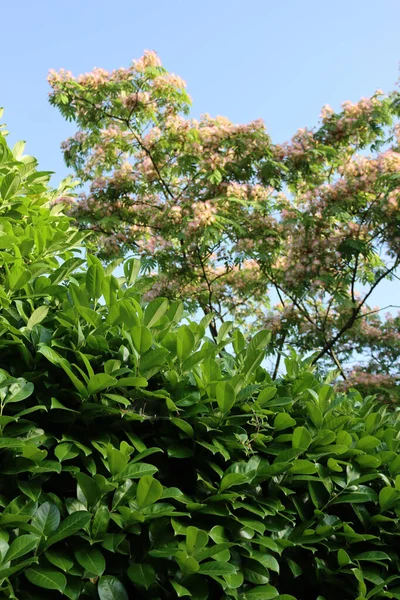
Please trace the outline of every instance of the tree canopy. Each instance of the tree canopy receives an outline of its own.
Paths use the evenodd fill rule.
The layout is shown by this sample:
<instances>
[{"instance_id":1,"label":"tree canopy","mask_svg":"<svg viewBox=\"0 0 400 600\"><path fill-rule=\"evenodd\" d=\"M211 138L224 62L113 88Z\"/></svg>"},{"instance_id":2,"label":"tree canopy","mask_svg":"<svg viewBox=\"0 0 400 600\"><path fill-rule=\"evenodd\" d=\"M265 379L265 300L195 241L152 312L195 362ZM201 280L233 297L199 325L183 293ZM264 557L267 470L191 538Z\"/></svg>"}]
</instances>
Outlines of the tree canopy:
<instances>
[{"instance_id":1,"label":"tree canopy","mask_svg":"<svg viewBox=\"0 0 400 600\"><path fill-rule=\"evenodd\" d=\"M244 125L232 124L227 118L204 115L199 119L189 118L190 102L183 79L165 70L155 52L147 52L130 66L109 72L99 68L78 77L65 70L48 75L52 91L50 100L66 118L77 123L78 132L62 144L65 160L87 189L79 198L64 197L81 228L96 232L92 248L104 259L128 254L140 257L149 276L148 299L160 296L183 300L188 310L214 314L210 327L215 338L218 324L234 317L246 333L264 326L272 330L270 353L277 357L273 371L277 375L281 350L291 346L303 352L313 351L315 363L335 365L349 382L395 387L395 370L399 367L397 317L382 318L369 303L370 295L382 281L396 278L400 246L399 210L400 132L400 98L397 90L386 95L381 91L356 103L344 102L340 113L325 105L316 128L298 130L287 144L273 143L261 119ZM368 364L361 370L350 366L355 352L361 350L369 356Z\"/></svg>"}]
</instances>

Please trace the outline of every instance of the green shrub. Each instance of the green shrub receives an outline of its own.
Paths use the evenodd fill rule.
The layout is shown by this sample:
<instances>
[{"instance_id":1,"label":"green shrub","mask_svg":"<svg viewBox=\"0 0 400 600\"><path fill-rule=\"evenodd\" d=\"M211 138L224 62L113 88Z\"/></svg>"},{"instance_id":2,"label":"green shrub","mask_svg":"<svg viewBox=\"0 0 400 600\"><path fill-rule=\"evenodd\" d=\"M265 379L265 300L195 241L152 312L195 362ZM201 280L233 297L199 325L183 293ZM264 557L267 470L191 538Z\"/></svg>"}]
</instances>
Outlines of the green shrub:
<instances>
[{"instance_id":1,"label":"green shrub","mask_svg":"<svg viewBox=\"0 0 400 600\"><path fill-rule=\"evenodd\" d=\"M335 393L328 380L320 381L306 363L293 356L286 358L286 376L274 382L261 365L270 334L261 331L248 342L229 323L223 324L216 344L205 337L206 322L182 324L183 305L158 299L144 307L139 296L147 281L138 277L139 264L133 259L124 264L124 277L116 277L94 257L89 257L86 270L78 271L83 259L74 256L73 247L79 240L68 219L46 205L54 198L35 170L24 172L27 162L16 161L0 136L0 307L0 458L1 462L0 571L0 597L17 599L92 598L107 600L189 598L196 600L228 598L254 600L399 598L400 432L397 414L354 391L347 395Z\"/></svg>"}]
</instances>

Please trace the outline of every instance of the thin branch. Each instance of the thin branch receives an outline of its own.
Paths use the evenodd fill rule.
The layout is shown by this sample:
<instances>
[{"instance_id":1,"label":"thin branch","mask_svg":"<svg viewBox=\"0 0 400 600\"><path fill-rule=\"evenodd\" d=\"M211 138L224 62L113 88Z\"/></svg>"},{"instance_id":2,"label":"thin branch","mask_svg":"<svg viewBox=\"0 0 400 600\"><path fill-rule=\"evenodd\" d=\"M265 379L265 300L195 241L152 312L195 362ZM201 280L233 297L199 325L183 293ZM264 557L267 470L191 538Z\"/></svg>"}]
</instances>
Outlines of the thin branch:
<instances>
[{"instance_id":1,"label":"thin branch","mask_svg":"<svg viewBox=\"0 0 400 600\"><path fill-rule=\"evenodd\" d=\"M347 330L351 328L356 320L359 313L369 297L380 282L392 272L399 264L400 260L398 260L391 268L387 270L380 276L379 276L362 301L358 306L352 309L352 315L339 331L330 341L326 343L317 355L312 361L312 365L314 364L327 353L342 336Z\"/></svg>"}]
</instances>

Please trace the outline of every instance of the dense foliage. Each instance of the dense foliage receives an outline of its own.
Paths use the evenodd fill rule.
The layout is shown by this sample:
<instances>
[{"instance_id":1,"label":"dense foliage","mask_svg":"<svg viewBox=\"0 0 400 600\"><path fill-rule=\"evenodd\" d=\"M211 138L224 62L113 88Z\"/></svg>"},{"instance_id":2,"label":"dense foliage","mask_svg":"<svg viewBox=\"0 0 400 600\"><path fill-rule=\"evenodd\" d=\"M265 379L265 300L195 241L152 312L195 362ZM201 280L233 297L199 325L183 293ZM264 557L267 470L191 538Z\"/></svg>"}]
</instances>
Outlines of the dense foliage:
<instances>
[{"instance_id":1,"label":"dense foliage","mask_svg":"<svg viewBox=\"0 0 400 600\"><path fill-rule=\"evenodd\" d=\"M70 196L62 200L72 204L72 212L81 227L98 233L92 248L102 247L102 257L131 253L142 258L145 266L155 277L147 298L161 296L183 299L188 308L216 315L210 330L215 337L218 323L233 317L246 329L268 328L273 332L268 352L276 357L274 376L279 372L280 348L295 347L302 352L315 351L314 361L339 368L347 386L358 382L368 389L389 388L393 398L400 364L398 351L390 362L381 359L398 345L398 329L384 319L377 327L377 310L369 306L372 291L384 280L396 278L399 264L400 134L398 119L400 108L398 91L385 96L381 90L357 103L345 102L342 111L336 114L329 106L323 107L319 128L299 130L288 144L273 144L261 119L246 125L236 125L223 117L204 116L199 120L186 118L191 103L181 78L166 71L155 53L149 52L129 67L108 72L100 68L76 78L69 72L50 73L51 101L67 119L74 120L80 130L62 145L66 162L89 188L76 203ZM368 360L363 369L350 367L360 349Z\"/></svg>"},{"instance_id":2,"label":"dense foliage","mask_svg":"<svg viewBox=\"0 0 400 600\"><path fill-rule=\"evenodd\" d=\"M210 315L202 323L184 323L183 304L158 298L145 305L139 296L149 283L138 276L139 264L135 259L124 263L124 277L117 277L96 258L73 256L81 237L51 201L63 191L49 192L45 173L36 172L34 159L20 156L20 144L11 152L0 136L0 414L1 505L0 524L0 594L5 598L28 600L97 598L104 600L191 598L195 600L234 598L245 600L283 600L399 598L400 432L397 414L354 391L347 395L335 392L329 382L318 379L309 361L300 361L294 353L286 359L286 375L274 381L261 365L271 333L261 330L248 343L239 331L226 322L213 340L204 336Z\"/></svg>"}]
</instances>

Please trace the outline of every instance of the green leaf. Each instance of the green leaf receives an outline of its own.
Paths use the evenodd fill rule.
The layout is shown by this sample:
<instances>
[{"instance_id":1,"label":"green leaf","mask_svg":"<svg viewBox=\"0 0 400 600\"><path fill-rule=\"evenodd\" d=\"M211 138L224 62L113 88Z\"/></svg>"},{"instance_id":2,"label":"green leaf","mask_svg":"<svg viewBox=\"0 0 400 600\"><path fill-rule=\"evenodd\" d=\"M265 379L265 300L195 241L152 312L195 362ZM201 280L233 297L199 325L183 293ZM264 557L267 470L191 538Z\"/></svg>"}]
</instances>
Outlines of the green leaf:
<instances>
[{"instance_id":1,"label":"green leaf","mask_svg":"<svg viewBox=\"0 0 400 600\"><path fill-rule=\"evenodd\" d=\"M50 569L46 569L39 567L33 567L25 571L25 575L28 580L33 584L39 587L51 590L56 590L63 594L65 588L67 584L67 579L61 572Z\"/></svg>"},{"instance_id":2,"label":"green leaf","mask_svg":"<svg viewBox=\"0 0 400 600\"><path fill-rule=\"evenodd\" d=\"M75 476L80 488L87 501L88 506L93 506L100 499L101 495L100 489L95 482L92 477L89 476L82 472L75 474Z\"/></svg>"},{"instance_id":3,"label":"green leaf","mask_svg":"<svg viewBox=\"0 0 400 600\"><path fill-rule=\"evenodd\" d=\"M189 526L186 530L186 546L188 554L190 555L194 554L198 551L202 550L208 543L209 539L208 535L205 531L193 526Z\"/></svg>"},{"instance_id":4,"label":"green leaf","mask_svg":"<svg viewBox=\"0 0 400 600\"><path fill-rule=\"evenodd\" d=\"M132 286L134 283L140 270L141 264L141 260L134 258L130 258L124 262L123 268L124 270L124 274L126 278L128 286Z\"/></svg>"},{"instance_id":5,"label":"green leaf","mask_svg":"<svg viewBox=\"0 0 400 600\"><path fill-rule=\"evenodd\" d=\"M218 405L221 411L225 413L229 411L233 407L235 403L236 397L235 391L233 387L230 383L224 381L220 382L216 385L216 397Z\"/></svg>"},{"instance_id":6,"label":"green leaf","mask_svg":"<svg viewBox=\"0 0 400 600\"><path fill-rule=\"evenodd\" d=\"M94 516L93 521L91 528L92 537L96 540L98 538L102 537L107 531L110 519L109 509L105 506L100 506L97 510Z\"/></svg>"},{"instance_id":7,"label":"green leaf","mask_svg":"<svg viewBox=\"0 0 400 600\"><path fill-rule=\"evenodd\" d=\"M257 400L258 404L261 406L265 405L276 396L277 392L277 388L273 387L267 387L262 390L259 394Z\"/></svg>"},{"instance_id":8,"label":"green leaf","mask_svg":"<svg viewBox=\"0 0 400 600\"><path fill-rule=\"evenodd\" d=\"M400 491L388 486L381 489L379 493L379 503L382 511L385 511L393 507L395 503L399 500L400 496Z\"/></svg>"},{"instance_id":9,"label":"green leaf","mask_svg":"<svg viewBox=\"0 0 400 600\"><path fill-rule=\"evenodd\" d=\"M166 313L169 307L169 303L167 299L159 297L153 300L148 304L145 310L144 315L144 324L150 328L157 324L165 313Z\"/></svg>"},{"instance_id":10,"label":"green leaf","mask_svg":"<svg viewBox=\"0 0 400 600\"><path fill-rule=\"evenodd\" d=\"M84 398L87 397L87 393L85 385L75 376L71 369L70 363L65 359L60 356L54 349L44 345L38 349L38 353L44 354L42 355L53 364L60 367L64 370L71 380L75 387Z\"/></svg>"},{"instance_id":11,"label":"green leaf","mask_svg":"<svg viewBox=\"0 0 400 600\"><path fill-rule=\"evenodd\" d=\"M182 325L178 330L176 334L176 350L178 358L181 363L185 361L190 355L194 347L195 341L194 335L190 328L186 325Z\"/></svg>"},{"instance_id":12,"label":"green leaf","mask_svg":"<svg viewBox=\"0 0 400 600\"><path fill-rule=\"evenodd\" d=\"M93 264L88 269L86 275L86 288L89 295L92 299L97 299L101 297L102 293L102 286L104 278L104 271L101 265Z\"/></svg>"},{"instance_id":13,"label":"green leaf","mask_svg":"<svg viewBox=\"0 0 400 600\"><path fill-rule=\"evenodd\" d=\"M246 473L230 473L224 476L221 481L220 488L220 492L230 488L234 486L242 485L251 481L254 478L255 472L253 470L252 474Z\"/></svg>"},{"instance_id":14,"label":"green leaf","mask_svg":"<svg viewBox=\"0 0 400 600\"><path fill-rule=\"evenodd\" d=\"M79 451L73 443L62 443L58 444L54 450L54 454L58 459L61 462L65 460L71 460L79 455Z\"/></svg>"},{"instance_id":15,"label":"green leaf","mask_svg":"<svg viewBox=\"0 0 400 600\"><path fill-rule=\"evenodd\" d=\"M273 571L277 573L280 571L279 564L275 557L271 555L264 552L254 551L251 554L251 558L258 561L260 563L266 568Z\"/></svg>"},{"instance_id":16,"label":"green leaf","mask_svg":"<svg viewBox=\"0 0 400 600\"><path fill-rule=\"evenodd\" d=\"M26 142L24 141L19 141L14 144L14 145L12 149L12 153L14 157L17 161L19 161L23 154L23 152L25 148Z\"/></svg>"},{"instance_id":17,"label":"green leaf","mask_svg":"<svg viewBox=\"0 0 400 600\"><path fill-rule=\"evenodd\" d=\"M129 600L128 595L123 585L116 577L112 576L106 576L100 578L98 584L98 592L100 600Z\"/></svg>"},{"instance_id":18,"label":"green leaf","mask_svg":"<svg viewBox=\"0 0 400 600\"><path fill-rule=\"evenodd\" d=\"M369 435L365 435L358 440L355 447L366 452L372 450L381 444L381 441L377 438L373 436Z\"/></svg>"},{"instance_id":19,"label":"green leaf","mask_svg":"<svg viewBox=\"0 0 400 600\"><path fill-rule=\"evenodd\" d=\"M118 380L117 381L111 388L126 387L146 387L148 386L148 382L146 378L142 377L138 376L140 377L124 377Z\"/></svg>"},{"instance_id":20,"label":"green leaf","mask_svg":"<svg viewBox=\"0 0 400 600\"><path fill-rule=\"evenodd\" d=\"M23 400L32 395L33 391L34 391L34 387L33 383L29 382L25 382L22 384L13 384L9 389L9 394L4 401L4 404L8 404L22 401ZM17 417L18 416L22 416L22 413L18 413ZM28 414L25 410L23 414Z\"/></svg>"},{"instance_id":21,"label":"green leaf","mask_svg":"<svg viewBox=\"0 0 400 600\"><path fill-rule=\"evenodd\" d=\"M236 355L240 354L244 349L246 345L246 341L244 336L240 330L236 329L233 333L232 338L232 344Z\"/></svg>"},{"instance_id":22,"label":"green leaf","mask_svg":"<svg viewBox=\"0 0 400 600\"><path fill-rule=\"evenodd\" d=\"M52 534L56 531L60 523L60 513L57 507L54 503L48 502L44 502L38 509L34 515L31 524L39 531L41 535L47 537Z\"/></svg>"},{"instance_id":23,"label":"green leaf","mask_svg":"<svg viewBox=\"0 0 400 600\"><path fill-rule=\"evenodd\" d=\"M243 594L243 600L270 600L279 597L279 593L277 589L270 585L259 586L255 587L248 591Z\"/></svg>"},{"instance_id":24,"label":"green leaf","mask_svg":"<svg viewBox=\"0 0 400 600\"><path fill-rule=\"evenodd\" d=\"M144 354L141 358L140 363L140 369L141 373L145 373L148 371L157 372L161 366L165 364L166 357L169 353L168 349L162 348L158 348L154 349L151 349Z\"/></svg>"},{"instance_id":25,"label":"green leaf","mask_svg":"<svg viewBox=\"0 0 400 600\"><path fill-rule=\"evenodd\" d=\"M292 444L292 448L298 448L303 450L307 450L310 445L312 441L312 437L308 431L305 427L296 427L293 433Z\"/></svg>"},{"instance_id":26,"label":"green leaf","mask_svg":"<svg viewBox=\"0 0 400 600\"><path fill-rule=\"evenodd\" d=\"M278 413L274 420L274 422L273 426L276 431L280 431L296 425L296 421L289 414L285 413Z\"/></svg>"},{"instance_id":27,"label":"green leaf","mask_svg":"<svg viewBox=\"0 0 400 600\"><path fill-rule=\"evenodd\" d=\"M22 289L31 278L32 276L30 270L26 269L21 265L15 262L10 271L8 275L7 282L10 290L15 291Z\"/></svg>"},{"instance_id":28,"label":"green leaf","mask_svg":"<svg viewBox=\"0 0 400 600\"><path fill-rule=\"evenodd\" d=\"M177 582L173 580L170 581L170 582L175 591L178 598L180 598L186 596L192 596L192 593L186 588Z\"/></svg>"},{"instance_id":29,"label":"green leaf","mask_svg":"<svg viewBox=\"0 0 400 600\"><path fill-rule=\"evenodd\" d=\"M123 472L120 473L116 478L117 480L134 479L138 479L144 476L149 475L153 475L159 470L155 466L145 463L130 463Z\"/></svg>"},{"instance_id":30,"label":"green leaf","mask_svg":"<svg viewBox=\"0 0 400 600\"><path fill-rule=\"evenodd\" d=\"M47 548L56 543L64 539L73 535L88 525L88 524L91 519L91 514L86 511L76 511L67 517L63 520L54 534L47 540L46 547Z\"/></svg>"},{"instance_id":31,"label":"green leaf","mask_svg":"<svg viewBox=\"0 0 400 600\"><path fill-rule=\"evenodd\" d=\"M289 470L290 473L295 474L309 475L316 472L316 464L312 462L307 460L297 459Z\"/></svg>"},{"instance_id":32,"label":"green leaf","mask_svg":"<svg viewBox=\"0 0 400 600\"><path fill-rule=\"evenodd\" d=\"M104 572L106 568L105 560L101 552L95 547L88 546L81 549L75 551L75 557L79 564L89 573L94 576L100 577Z\"/></svg>"},{"instance_id":33,"label":"green leaf","mask_svg":"<svg viewBox=\"0 0 400 600\"><path fill-rule=\"evenodd\" d=\"M15 539L10 546L4 558L3 564L21 557L27 554L37 547L40 540L39 536L33 535L21 535Z\"/></svg>"},{"instance_id":34,"label":"green leaf","mask_svg":"<svg viewBox=\"0 0 400 600\"><path fill-rule=\"evenodd\" d=\"M45 319L47 315L49 310L49 306L45 306L43 305L34 310L28 321L27 326L28 329L31 329L36 325L40 323Z\"/></svg>"},{"instance_id":35,"label":"green leaf","mask_svg":"<svg viewBox=\"0 0 400 600\"><path fill-rule=\"evenodd\" d=\"M128 576L133 582L147 590L150 586L156 582L156 574L153 567L151 565L144 563L139 564L133 563L129 568L127 572Z\"/></svg>"},{"instance_id":36,"label":"green leaf","mask_svg":"<svg viewBox=\"0 0 400 600\"><path fill-rule=\"evenodd\" d=\"M74 560L69 557L66 553L61 550L57 549L58 550L49 550L45 552L45 556L49 562L63 571L67 573L71 570L74 564Z\"/></svg>"},{"instance_id":37,"label":"green leaf","mask_svg":"<svg viewBox=\"0 0 400 600\"><path fill-rule=\"evenodd\" d=\"M144 326L138 326L132 327L131 332L132 342L135 348L140 355L142 355L148 350L149 350L152 344L152 334L149 328L143 325Z\"/></svg>"},{"instance_id":38,"label":"green leaf","mask_svg":"<svg viewBox=\"0 0 400 600\"><path fill-rule=\"evenodd\" d=\"M219 561L209 561L201 564L198 573L203 575L220 576L234 574L236 573L237 569L234 565L227 563Z\"/></svg>"},{"instance_id":39,"label":"green leaf","mask_svg":"<svg viewBox=\"0 0 400 600\"><path fill-rule=\"evenodd\" d=\"M16 566L10 567L0 568L0 580L7 578L16 573L23 570L27 567L34 563L38 563L40 561L35 556L20 562Z\"/></svg>"},{"instance_id":40,"label":"green leaf","mask_svg":"<svg viewBox=\"0 0 400 600\"><path fill-rule=\"evenodd\" d=\"M13 173L8 173L3 179L0 189L0 193L3 200L6 200L14 196L19 188L21 183L21 179L20 175Z\"/></svg>"},{"instance_id":41,"label":"green leaf","mask_svg":"<svg viewBox=\"0 0 400 600\"><path fill-rule=\"evenodd\" d=\"M180 429L190 437L194 437L194 430L192 426L188 422L183 420L184 419L176 418L171 418L170 420L172 424L179 428Z\"/></svg>"},{"instance_id":42,"label":"green leaf","mask_svg":"<svg viewBox=\"0 0 400 600\"><path fill-rule=\"evenodd\" d=\"M152 504L158 501L161 497L163 493L163 487L160 482L155 479L152 476L149 475L141 477L139 481L137 488L136 499L139 508L143 508Z\"/></svg>"},{"instance_id":43,"label":"green leaf","mask_svg":"<svg viewBox=\"0 0 400 600\"><path fill-rule=\"evenodd\" d=\"M373 489L366 486L358 486L357 490L342 494L330 502L331 505L335 504L344 503L348 503L352 504L357 503L362 503L370 501L377 501L378 497L377 493Z\"/></svg>"},{"instance_id":44,"label":"green leaf","mask_svg":"<svg viewBox=\"0 0 400 600\"><path fill-rule=\"evenodd\" d=\"M351 563L351 559L347 552L342 548L338 550L337 559L339 566L342 567L347 565Z\"/></svg>"},{"instance_id":45,"label":"green leaf","mask_svg":"<svg viewBox=\"0 0 400 600\"><path fill-rule=\"evenodd\" d=\"M103 390L111 387L115 385L117 381L114 377L105 373L98 373L89 379L88 390L89 395L93 395L98 393Z\"/></svg>"},{"instance_id":46,"label":"green leaf","mask_svg":"<svg viewBox=\"0 0 400 600\"><path fill-rule=\"evenodd\" d=\"M354 558L354 560L365 561L384 561L386 560L391 561L390 557L387 553L380 551L369 551L358 554Z\"/></svg>"},{"instance_id":47,"label":"green leaf","mask_svg":"<svg viewBox=\"0 0 400 600\"><path fill-rule=\"evenodd\" d=\"M126 467L128 463L128 458L120 451L116 449L110 445L108 445L107 450L107 460L110 471L113 477L122 472Z\"/></svg>"}]
</instances>

